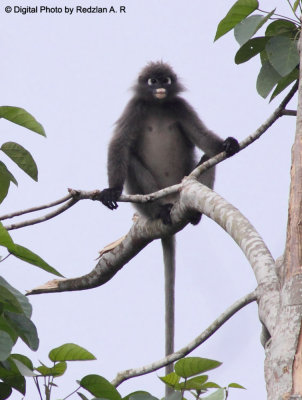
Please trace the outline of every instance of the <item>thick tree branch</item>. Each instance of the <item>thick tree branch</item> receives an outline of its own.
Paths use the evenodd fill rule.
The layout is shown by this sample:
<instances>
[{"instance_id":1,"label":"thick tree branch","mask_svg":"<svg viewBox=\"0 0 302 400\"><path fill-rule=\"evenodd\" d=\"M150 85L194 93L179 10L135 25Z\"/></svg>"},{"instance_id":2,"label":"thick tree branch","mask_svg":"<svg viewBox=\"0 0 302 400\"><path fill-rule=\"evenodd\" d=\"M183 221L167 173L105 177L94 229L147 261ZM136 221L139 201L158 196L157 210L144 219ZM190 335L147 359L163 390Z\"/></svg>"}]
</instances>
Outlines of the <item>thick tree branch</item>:
<instances>
[{"instance_id":1,"label":"thick tree branch","mask_svg":"<svg viewBox=\"0 0 302 400\"><path fill-rule=\"evenodd\" d=\"M207 187L194 180L189 178L184 180L183 187L180 198L180 207L189 208L199 211L206 215L220 225L234 240L239 246L245 255L253 269L258 284L259 298L259 317L271 336L274 330L279 309L279 294L280 286L275 267L275 263L267 247L258 233L246 218L237 209L216 193Z\"/></svg>"},{"instance_id":2,"label":"thick tree branch","mask_svg":"<svg viewBox=\"0 0 302 400\"><path fill-rule=\"evenodd\" d=\"M173 225L165 227L159 219L151 221L141 217L137 219L128 234L110 251L102 255L95 268L88 274L78 278L52 281L47 284L32 290L27 294L34 294L67 291L83 290L99 286L107 282L130 260L151 241L162 236L175 233L184 227L187 223L186 214L192 210L198 210L212 219L228 232L240 247L249 261L254 271L259 287L259 316L271 335L275 326L279 301L279 283L274 266L274 262L267 248L259 235L247 220L238 210L213 191L190 177L183 179L179 200L173 208L171 214Z\"/></svg>"},{"instance_id":3,"label":"thick tree branch","mask_svg":"<svg viewBox=\"0 0 302 400\"><path fill-rule=\"evenodd\" d=\"M184 347L176 352L164 358L139 368L131 369L123 371L117 374L116 378L111 382L115 387L119 386L123 382L130 378L140 376L157 370L163 367L184 357L190 353L204 342L210 337L227 321L242 308L254 301L257 300L257 295L256 291L250 293L234 303L234 304L227 309L205 330L192 341Z\"/></svg>"}]
</instances>

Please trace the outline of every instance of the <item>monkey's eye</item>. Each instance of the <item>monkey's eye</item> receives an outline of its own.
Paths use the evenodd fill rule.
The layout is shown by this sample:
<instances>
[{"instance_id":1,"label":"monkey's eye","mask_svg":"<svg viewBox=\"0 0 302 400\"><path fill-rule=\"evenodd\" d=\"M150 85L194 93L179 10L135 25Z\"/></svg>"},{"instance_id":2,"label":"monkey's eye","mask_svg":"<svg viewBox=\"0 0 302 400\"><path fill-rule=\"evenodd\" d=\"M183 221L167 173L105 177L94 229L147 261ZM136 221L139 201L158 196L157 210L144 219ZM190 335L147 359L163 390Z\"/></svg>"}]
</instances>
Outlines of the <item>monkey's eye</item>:
<instances>
[{"instance_id":1,"label":"monkey's eye","mask_svg":"<svg viewBox=\"0 0 302 400\"><path fill-rule=\"evenodd\" d=\"M163 79L163 83L166 84L170 85L172 82L170 77L167 77Z\"/></svg>"},{"instance_id":2,"label":"monkey's eye","mask_svg":"<svg viewBox=\"0 0 302 400\"><path fill-rule=\"evenodd\" d=\"M157 79L153 78L149 78L147 82L149 86L151 86L157 83Z\"/></svg>"}]
</instances>

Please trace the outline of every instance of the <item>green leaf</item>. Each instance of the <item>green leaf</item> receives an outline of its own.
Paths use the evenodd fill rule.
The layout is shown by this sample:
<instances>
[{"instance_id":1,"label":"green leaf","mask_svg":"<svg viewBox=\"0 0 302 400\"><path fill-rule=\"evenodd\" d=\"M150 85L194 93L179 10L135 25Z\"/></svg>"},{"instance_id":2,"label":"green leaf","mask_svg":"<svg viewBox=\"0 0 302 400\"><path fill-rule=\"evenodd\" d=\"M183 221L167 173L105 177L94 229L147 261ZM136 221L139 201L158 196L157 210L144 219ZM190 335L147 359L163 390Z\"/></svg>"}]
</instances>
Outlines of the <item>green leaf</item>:
<instances>
[{"instance_id":1,"label":"green leaf","mask_svg":"<svg viewBox=\"0 0 302 400\"><path fill-rule=\"evenodd\" d=\"M7 168L4 163L0 161L0 203L2 202L7 195L10 185L10 183L11 181L17 185L18 185L17 181Z\"/></svg>"},{"instance_id":2,"label":"green leaf","mask_svg":"<svg viewBox=\"0 0 302 400\"><path fill-rule=\"evenodd\" d=\"M54 367L49 368L44 365L43 365L39 367L35 368L41 375L46 376L51 376L55 377L62 376L65 372L67 368L67 363L63 361L64 362L60 362L54 365Z\"/></svg>"},{"instance_id":3,"label":"green leaf","mask_svg":"<svg viewBox=\"0 0 302 400\"><path fill-rule=\"evenodd\" d=\"M269 24L265 32L266 37L267 36L286 36L294 39L299 31L298 28L294 23L284 19L279 19Z\"/></svg>"},{"instance_id":4,"label":"green leaf","mask_svg":"<svg viewBox=\"0 0 302 400\"><path fill-rule=\"evenodd\" d=\"M266 50L269 60L271 64L278 73L283 77L287 75L298 65L299 61L299 56L297 48L297 41L291 40L290 38L283 36L277 36L271 38L266 45Z\"/></svg>"},{"instance_id":5,"label":"green leaf","mask_svg":"<svg viewBox=\"0 0 302 400\"><path fill-rule=\"evenodd\" d=\"M3 176L7 176L9 180L15 184L17 186L18 186L18 182L17 181L10 171L7 169L6 165L2 162L0 162L0 174Z\"/></svg>"},{"instance_id":6,"label":"green leaf","mask_svg":"<svg viewBox=\"0 0 302 400\"><path fill-rule=\"evenodd\" d=\"M11 386L7 385L6 383L0 382L0 400L4 400L8 398L12 392Z\"/></svg>"},{"instance_id":7,"label":"green leaf","mask_svg":"<svg viewBox=\"0 0 302 400\"><path fill-rule=\"evenodd\" d=\"M231 383L227 386L230 388L230 387L233 388L243 389L246 390L246 388L239 384L235 383Z\"/></svg>"},{"instance_id":8,"label":"green leaf","mask_svg":"<svg viewBox=\"0 0 302 400\"><path fill-rule=\"evenodd\" d=\"M0 303L1 303L4 310L6 310L14 312L21 313L23 312L22 308L17 299L5 286L0 284Z\"/></svg>"},{"instance_id":9,"label":"green leaf","mask_svg":"<svg viewBox=\"0 0 302 400\"><path fill-rule=\"evenodd\" d=\"M222 389L219 389L215 392L208 396L203 398L205 400L224 400L225 398L225 390L221 388Z\"/></svg>"},{"instance_id":10,"label":"green leaf","mask_svg":"<svg viewBox=\"0 0 302 400\"><path fill-rule=\"evenodd\" d=\"M254 36L254 35L267 21L274 13L275 9L265 16L259 15L254 15L250 16L243 20L235 26L234 30L234 34L235 38L240 45L241 46Z\"/></svg>"},{"instance_id":11,"label":"green leaf","mask_svg":"<svg viewBox=\"0 0 302 400\"><path fill-rule=\"evenodd\" d=\"M125 396L122 400L131 400L129 399L133 397L132 396L138 395L147 396L152 396L151 394L145 391L135 391L137 392L133 392Z\"/></svg>"},{"instance_id":12,"label":"green leaf","mask_svg":"<svg viewBox=\"0 0 302 400\"><path fill-rule=\"evenodd\" d=\"M293 6L293 10L295 13L297 9L299 4L300 0L296 0Z\"/></svg>"},{"instance_id":13,"label":"green leaf","mask_svg":"<svg viewBox=\"0 0 302 400\"><path fill-rule=\"evenodd\" d=\"M149 393L147 392L140 391L132 393L130 397L129 396L129 400L158 400L157 398L153 396Z\"/></svg>"},{"instance_id":14,"label":"green leaf","mask_svg":"<svg viewBox=\"0 0 302 400\"><path fill-rule=\"evenodd\" d=\"M259 37L251 39L242 46L238 51L235 56L235 63L238 64L244 63L253 57L261 52L265 49L265 46L269 39L270 38L264 37Z\"/></svg>"},{"instance_id":15,"label":"green leaf","mask_svg":"<svg viewBox=\"0 0 302 400\"><path fill-rule=\"evenodd\" d=\"M2 174L1 171L1 161L0 164L0 202L1 204L6 197L8 193L10 185L10 181L11 182L9 178L6 174Z\"/></svg>"},{"instance_id":16,"label":"green leaf","mask_svg":"<svg viewBox=\"0 0 302 400\"><path fill-rule=\"evenodd\" d=\"M234 34L235 38L241 47L244 43L245 43L256 33L258 25L259 25L263 18L262 15L252 15L245 19L235 26L234 30Z\"/></svg>"},{"instance_id":17,"label":"green leaf","mask_svg":"<svg viewBox=\"0 0 302 400\"><path fill-rule=\"evenodd\" d=\"M0 368L0 379L4 382L12 387L17 390L24 395L25 393L25 389L26 383L24 377L20 374L18 370L15 371L1 367Z\"/></svg>"},{"instance_id":18,"label":"green leaf","mask_svg":"<svg viewBox=\"0 0 302 400\"><path fill-rule=\"evenodd\" d=\"M287 87L293 82L297 80L299 77L299 72L298 68L295 68L292 72L285 77L284 77L279 80L277 85L270 99L270 101L271 101Z\"/></svg>"},{"instance_id":19,"label":"green leaf","mask_svg":"<svg viewBox=\"0 0 302 400\"><path fill-rule=\"evenodd\" d=\"M29 348L33 350L37 350L39 345L39 340L36 328L32 321L22 314L18 314L9 312L5 312L4 314L18 334L23 341L27 344Z\"/></svg>"},{"instance_id":20,"label":"green leaf","mask_svg":"<svg viewBox=\"0 0 302 400\"><path fill-rule=\"evenodd\" d=\"M0 223L0 246L6 247L9 250L13 248L14 248L15 245L10 235L1 222ZM1 180L0 183L1 185ZM1 188L0 190L1 192Z\"/></svg>"},{"instance_id":21,"label":"green leaf","mask_svg":"<svg viewBox=\"0 0 302 400\"><path fill-rule=\"evenodd\" d=\"M8 333L4 331L0 331L0 361L2 361L6 360L9 356L11 352L12 348L14 344L14 341L13 341Z\"/></svg>"},{"instance_id":22,"label":"green leaf","mask_svg":"<svg viewBox=\"0 0 302 400\"><path fill-rule=\"evenodd\" d=\"M169 386L174 388L179 382L180 378L175 372L172 372L167 375L162 377L159 377L160 380Z\"/></svg>"},{"instance_id":23,"label":"green leaf","mask_svg":"<svg viewBox=\"0 0 302 400\"><path fill-rule=\"evenodd\" d=\"M13 342L13 344L15 344L19 336L15 330L9 322L9 321L6 320L4 315L0 315L0 331L6 332L9 335Z\"/></svg>"},{"instance_id":24,"label":"green leaf","mask_svg":"<svg viewBox=\"0 0 302 400\"><path fill-rule=\"evenodd\" d=\"M221 388L221 386L213 382L207 382L202 386L206 389L213 388Z\"/></svg>"},{"instance_id":25,"label":"green leaf","mask_svg":"<svg viewBox=\"0 0 302 400\"><path fill-rule=\"evenodd\" d=\"M249 15L258 8L258 0L238 0L232 7L224 18L220 22L217 29L214 41L215 41L235 27L237 24Z\"/></svg>"},{"instance_id":26,"label":"green leaf","mask_svg":"<svg viewBox=\"0 0 302 400\"><path fill-rule=\"evenodd\" d=\"M26 317L30 318L32 314L32 307L30 303L29 302L28 298L21 293L16 289L9 284L4 278L0 276L0 285L6 287L17 299L22 308L24 313ZM1 237L1 233L0 235Z\"/></svg>"},{"instance_id":27,"label":"green leaf","mask_svg":"<svg viewBox=\"0 0 302 400\"><path fill-rule=\"evenodd\" d=\"M206 375L201 375L185 381L186 382L182 382L175 388L179 389L192 390L200 390L204 389L204 385L207 380L208 380L208 376Z\"/></svg>"},{"instance_id":28,"label":"green leaf","mask_svg":"<svg viewBox=\"0 0 302 400\"><path fill-rule=\"evenodd\" d=\"M10 358L15 362L15 360L17 360L23 364L29 369L30 369L32 372L34 368L32 363L30 359L27 357L21 354L13 353L15 354L11 354Z\"/></svg>"},{"instance_id":29,"label":"green leaf","mask_svg":"<svg viewBox=\"0 0 302 400\"><path fill-rule=\"evenodd\" d=\"M22 376L27 377L34 377L38 375L36 374L30 369L22 362L16 359L15 358L14 362L18 370Z\"/></svg>"},{"instance_id":30,"label":"green leaf","mask_svg":"<svg viewBox=\"0 0 302 400\"><path fill-rule=\"evenodd\" d=\"M0 108L0 118L4 118L14 123L22 126L39 134L46 137L45 132L43 126L38 122L37 122L35 118L25 110L23 108L7 106L3 106L1 107Z\"/></svg>"},{"instance_id":31,"label":"green leaf","mask_svg":"<svg viewBox=\"0 0 302 400\"><path fill-rule=\"evenodd\" d=\"M222 364L221 362L209 359L197 357L187 357L177 361L174 368L177 375L182 376L180 377L186 378L214 369L218 367Z\"/></svg>"},{"instance_id":32,"label":"green leaf","mask_svg":"<svg viewBox=\"0 0 302 400\"><path fill-rule=\"evenodd\" d=\"M96 359L94 355L82 347L72 343L67 343L51 350L49 354L49 356L50 360L54 362L61 361L79 361L94 360Z\"/></svg>"},{"instance_id":33,"label":"green leaf","mask_svg":"<svg viewBox=\"0 0 302 400\"><path fill-rule=\"evenodd\" d=\"M1 146L1 150L9 157L26 173L34 180L37 181L38 179L38 171L37 166L31 154L24 148L20 145L14 142L6 142Z\"/></svg>"},{"instance_id":34,"label":"green leaf","mask_svg":"<svg viewBox=\"0 0 302 400\"><path fill-rule=\"evenodd\" d=\"M48 264L40 257L36 254L34 253L30 250L20 245L16 244L15 243L15 247L11 250L10 251L14 256L22 260L38 267L48 272L58 276L63 277L63 275L61 274L55 269Z\"/></svg>"},{"instance_id":35,"label":"green leaf","mask_svg":"<svg viewBox=\"0 0 302 400\"><path fill-rule=\"evenodd\" d=\"M258 76L256 86L258 93L264 98L266 98L273 88L278 82L281 78L277 71L273 68L269 62L265 62L262 66L262 67Z\"/></svg>"},{"instance_id":36,"label":"green leaf","mask_svg":"<svg viewBox=\"0 0 302 400\"><path fill-rule=\"evenodd\" d=\"M80 382L81 387L82 387L87 390L93 395L97 397L99 397L110 400L121 400L121 397L119 393L113 385L104 378L102 376L96 375L88 375L83 378Z\"/></svg>"},{"instance_id":37,"label":"green leaf","mask_svg":"<svg viewBox=\"0 0 302 400\"><path fill-rule=\"evenodd\" d=\"M83 400L90 400L88 398L81 393L79 392L77 392L78 396Z\"/></svg>"}]
</instances>

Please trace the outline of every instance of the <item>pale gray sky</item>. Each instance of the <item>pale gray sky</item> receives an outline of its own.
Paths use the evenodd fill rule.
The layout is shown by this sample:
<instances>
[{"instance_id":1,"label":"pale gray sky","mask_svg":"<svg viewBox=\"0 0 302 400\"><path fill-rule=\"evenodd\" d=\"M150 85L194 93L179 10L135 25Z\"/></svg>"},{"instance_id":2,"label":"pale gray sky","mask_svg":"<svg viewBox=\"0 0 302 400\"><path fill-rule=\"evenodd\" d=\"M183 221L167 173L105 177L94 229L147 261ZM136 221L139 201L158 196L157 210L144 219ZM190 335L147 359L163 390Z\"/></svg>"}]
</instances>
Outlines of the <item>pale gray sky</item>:
<instances>
[{"instance_id":1,"label":"pale gray sky","mask_svg":"<svg viewBox=\"0 0 302 400\"><path fill-rule=\"evenodd\" d=\"M278 98L270 105L256 94L255 83L260 63L258 59L237 67L233 60L238 46L231 32L213 45L217 25L235 1L204 2L172 0L128 0L95 2L88 0L70 0L63 2L48 0L8 0L0 5L1 61L1 105L20 106L32 113L45 127L47 139L8 122L1 120L1 142L9 140L16 141L31 151L39 167L39 184L34 183L2 155L19 182L19 189L13 187L1 208L2 213L48 202L64 196L68 187L89 190L107 187L106 167L107 147L115 123L131 95L129 90L141 69L148 61L161 59L170 63L181 78L188 90L184 95L194 107L207 125L223 137L234 136L242 140L264 122L282 98ZM20 342L14 351L26 353L34 361L40 360L46 363L49 350L66 342L74 342L88 349L97 357L97 361L70 364L66 376L58 379L59 388L55 398L63 398L76 387L75 380L91 373L100 374L110 380L121 370L144 365L162 357L164 344L163 287L163 272L160 242L151 244L104 286L88 291L34 296L30 298L33 308L33 319L38 329L41 342L37 353L32 353ZM176 348L183 347L204 329L228 306L255 287L256 282L251 269L237 245L216 224L204 217L197 227L190 226L177 235L176 332ZM253 224L265 240L274 257L280 256L284 249L289 183L290 151L294 136L294 118L284 117L266 135L238 155L218 166L215 190L238 208ZM11 232L15 241L33 250L67 277L81 276L95 267L98 251L127 232L131 226L133 210L130 204L122 204L115 213L97 203L83 201L62 215L46 223ZM230 400L249 400L266 397L263 370L264 353L259 341L260 329L256 305L252 304L241 311L193 354L223 361L223 366L209 375L211 379L222 385L235 381L245 386L247 391L232 390ZM42 271L11 257L1 267L3 277L23 292L54 278ZM126 6L126 13L108 14L35 14L5 13L5 5L63 7ZM146 390L159 397L163 395L164 387L156 374L127 381L118 388L123 395L137 389ZM277 6L279 12L289 14L288 2L280 0L266 0L263 6L269 11ZM26 398L32 400L39 398L31 383Z\"/></svg>"}]
</instances>

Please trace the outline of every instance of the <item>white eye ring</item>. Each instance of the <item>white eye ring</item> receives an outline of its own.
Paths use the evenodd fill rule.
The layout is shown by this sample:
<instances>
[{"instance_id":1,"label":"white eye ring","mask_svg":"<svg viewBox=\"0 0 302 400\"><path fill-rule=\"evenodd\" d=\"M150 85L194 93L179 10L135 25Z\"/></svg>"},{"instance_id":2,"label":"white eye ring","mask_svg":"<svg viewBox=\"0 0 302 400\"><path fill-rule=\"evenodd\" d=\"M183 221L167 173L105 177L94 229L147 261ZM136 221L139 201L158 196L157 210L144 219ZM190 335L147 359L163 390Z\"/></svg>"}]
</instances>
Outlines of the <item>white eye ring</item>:
<instances>
[{"instance_id":1,"label":"white eye ring","mask_svg":"<svg viewBox=\"0 0 302 400\"><path fill-rule=\"evenodd\" d=\"M147 82L149 86L151 86L157 83L157 79L153 78L149 78Z\"/></svg>"},{"instance_id":2,"label":"white eye ring","mask_svg":"<svg viewBox=\"0 0 302 400\"><path fill-rule=\"evenodd\" d=\"M165 83L169 85L173 82L172 81L170 77L166 77L165 80L164 84Z\"/></svg>"}]
</instances>

